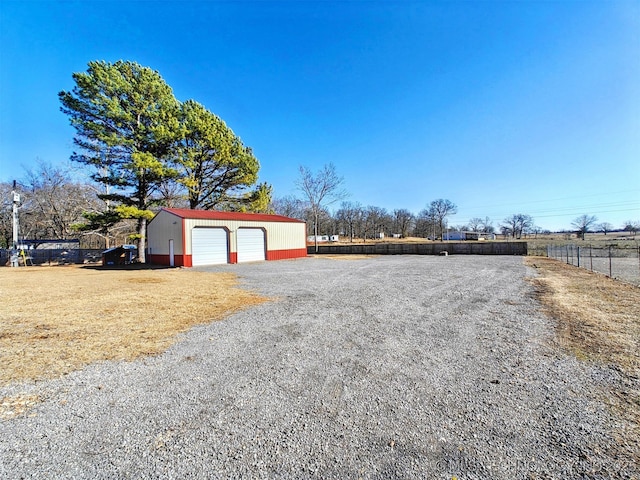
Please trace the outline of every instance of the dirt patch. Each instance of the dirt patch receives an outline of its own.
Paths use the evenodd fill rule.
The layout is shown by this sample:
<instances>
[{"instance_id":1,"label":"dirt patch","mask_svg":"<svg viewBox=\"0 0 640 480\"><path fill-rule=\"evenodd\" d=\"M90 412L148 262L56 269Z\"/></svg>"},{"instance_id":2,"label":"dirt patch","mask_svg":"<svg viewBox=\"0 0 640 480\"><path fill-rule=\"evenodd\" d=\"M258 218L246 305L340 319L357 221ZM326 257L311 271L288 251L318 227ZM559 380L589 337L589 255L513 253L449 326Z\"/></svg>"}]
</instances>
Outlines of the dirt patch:
<instances>
[{"instance_id":1,"label":"dirt patch","mask_svg":"<svg viewBox=\"0 0 640 480\"><path fill-rule=\"evenodd\" d=\"M221 319L233 312L266 301L264 297L237 288L236 275L229 273L209 273L178 269L150 270L106 270L74 266L52 267L0 268L0 283L2 287L3 307L0 319L0 384L32 379L54 378L100 360L132 360L140 356L160 353L173 343L176 335L195 325Z\"/></svg>"},{"instance_id":2,"label":"dirt patch","mask_svg":"<svg viewBox=\"0 0 640 480\"><path fill-rule=\"evenodd\" d=\"M624 388L617 392L611 392L610 401L614 407L634 423L636 433L640 438L640 390L637 385L640 374L640 288L554 260L540 257L529 257L524 260L530 266L536 268L539 275L531 280L547 314L557 320L557 339L560 345L581 360L598 362L618 370L626 379Z\"/></svg>"}]
</instances>

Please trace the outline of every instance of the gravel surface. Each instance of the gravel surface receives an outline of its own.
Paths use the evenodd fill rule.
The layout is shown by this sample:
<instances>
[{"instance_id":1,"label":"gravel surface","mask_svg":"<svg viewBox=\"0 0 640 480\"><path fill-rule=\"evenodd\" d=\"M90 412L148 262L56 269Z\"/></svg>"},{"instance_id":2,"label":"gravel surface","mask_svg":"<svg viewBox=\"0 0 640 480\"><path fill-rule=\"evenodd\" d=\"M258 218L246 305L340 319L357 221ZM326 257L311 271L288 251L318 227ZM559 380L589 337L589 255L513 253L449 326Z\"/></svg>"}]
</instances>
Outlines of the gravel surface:
<instances>
[{"instance_id":1,"label":"gravel surface","mask_svg":"<svg viewBox=\"0 0 640 480\"><path fill-rule=\"evenodd\" d=\"M42 402L21 416L0 422L0 478L16 478L360 478L507 479L532 478L635 478L640 468L620 454L616 440L627 426L607 406L605 394L621 381L615 370L579 362L553 347L553 321L543 315L524 278L535 273L523 265L522 257L458 256L388 256L357 260L307 259L214 267L202 270L237 272L245 285L275 300L187 333L165 354L133 362L103 362L56 380L0 388L0 397L37 394Z\"/></svg>"}]
</instances>

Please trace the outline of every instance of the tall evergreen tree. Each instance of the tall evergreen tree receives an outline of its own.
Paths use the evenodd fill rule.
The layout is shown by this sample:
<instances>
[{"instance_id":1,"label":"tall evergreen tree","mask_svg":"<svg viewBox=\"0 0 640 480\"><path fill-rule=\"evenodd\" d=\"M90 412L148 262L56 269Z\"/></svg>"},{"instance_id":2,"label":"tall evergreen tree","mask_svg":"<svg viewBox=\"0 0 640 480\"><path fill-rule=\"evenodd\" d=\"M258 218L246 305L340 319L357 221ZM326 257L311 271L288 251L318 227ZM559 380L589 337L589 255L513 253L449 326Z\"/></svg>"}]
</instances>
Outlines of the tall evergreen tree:
<instances>
[{"instance_id":1,"label":"tall evergreen tree","mask_svg":"<svg viewBox=\"0 0 640 480\"><path fill-rule=\"evenodd\" d=\"M73 143L80 149L71 156L73 160L95 168L92 179L111 188L110 193L100 195L104 198L118 203L114 210L120 218L133 218L137 220L138 253L140 261L145 262L146 230L147 221L154 216L150 209L158 200L155 194L160 186L169 179L177 177L178 173L169 160L173 145L180 134L178 118L179 103L175 98L171 89L156 71L129 61L119 61L113 64L102 61L89 62L87 72L74 73L73 78L76 84L72 91L61 91L58 96L62 104L61 111L69 116L71 124L77 131ZM113 221L113 211L105 213L105 220Z\"/></svg>"},{"instance_id":2,"label":"tall evergreen tree","mask_svg":"<svg viewBox=\"0 0 640 480\"><path fill-rule=\"evenodd\" d=\"M240 201L248 194L242 190L255 184L258 174L259 164L251 149L243 144L240 138L217 116L195 101L189 100L181 104L180 115L181 138L177 144L175 162L180 174L179 182L186 188L190 209L200 208L204 209L223 208Z\"/></svg>"}]
</instances>

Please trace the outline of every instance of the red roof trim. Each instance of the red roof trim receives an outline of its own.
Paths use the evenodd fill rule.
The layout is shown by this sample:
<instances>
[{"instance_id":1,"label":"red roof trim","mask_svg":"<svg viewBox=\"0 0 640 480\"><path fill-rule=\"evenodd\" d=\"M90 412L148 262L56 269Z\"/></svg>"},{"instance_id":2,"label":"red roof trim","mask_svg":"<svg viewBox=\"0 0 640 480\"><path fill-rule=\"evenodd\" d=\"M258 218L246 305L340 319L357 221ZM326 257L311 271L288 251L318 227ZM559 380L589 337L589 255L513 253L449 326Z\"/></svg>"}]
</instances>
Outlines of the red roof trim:
<instances>
[{"instance_id":1,"label":"red roof trim","mask_svg":"<svg viewBox=\"0 0 640 480\"><path fill-rule=\"evenodd\" d=\"M275 215L254 213L230 212L224 211L202 210L181 209L167 208L160 209L184 219L223 220L250 221L267 222L306 223L303 221L279 215Z\"/></svg>"}]
</instances>

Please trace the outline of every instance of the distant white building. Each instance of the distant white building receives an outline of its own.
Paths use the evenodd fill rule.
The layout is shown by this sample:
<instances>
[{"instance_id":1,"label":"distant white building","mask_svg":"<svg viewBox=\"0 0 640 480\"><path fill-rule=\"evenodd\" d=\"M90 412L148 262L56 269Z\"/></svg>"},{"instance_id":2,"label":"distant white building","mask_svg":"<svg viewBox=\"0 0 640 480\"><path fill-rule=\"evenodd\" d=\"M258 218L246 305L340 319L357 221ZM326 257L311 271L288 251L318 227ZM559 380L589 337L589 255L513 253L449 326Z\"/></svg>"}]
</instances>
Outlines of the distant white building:
<instances>
[{"instance_id":1,"label":"distant white building","mask_svg":"<svg viewBox=\"0 0 640 480\"><path fill-rule=\"evenodd\" d=\"M319 243L328 242L329 240L329 236L327 235L320 235L314 236L312 235L307 237L307 242L311 243L315 243L316 241Z\"/></svg>"},{"instance_id":2,"label":"distant white building","mask_svg":"<svg viewBox=\"0 0 640 480\"><path fill-rule=\"evenodd\" d=\"M443 240L464 241L492 240L495 240L495 234L491 234L478 232L462 231L450 231L443 233Z\"/></svg>"}]
</instances>

